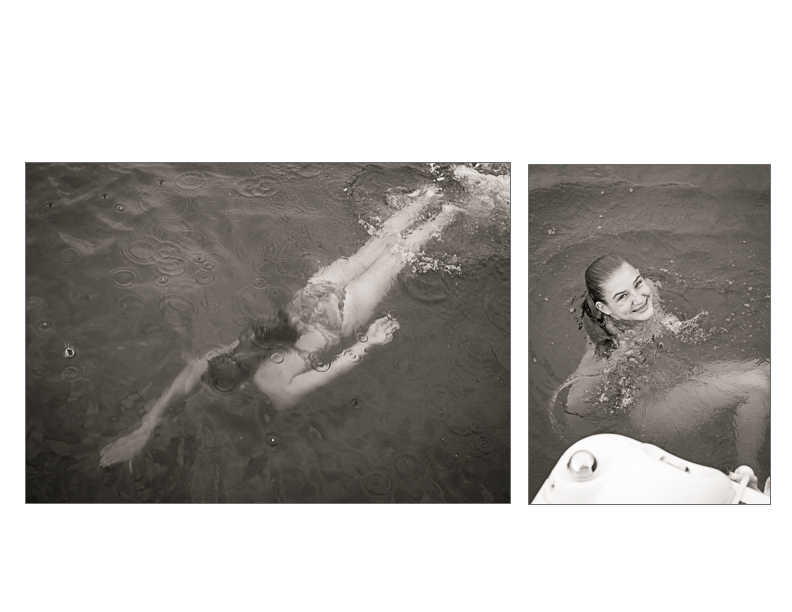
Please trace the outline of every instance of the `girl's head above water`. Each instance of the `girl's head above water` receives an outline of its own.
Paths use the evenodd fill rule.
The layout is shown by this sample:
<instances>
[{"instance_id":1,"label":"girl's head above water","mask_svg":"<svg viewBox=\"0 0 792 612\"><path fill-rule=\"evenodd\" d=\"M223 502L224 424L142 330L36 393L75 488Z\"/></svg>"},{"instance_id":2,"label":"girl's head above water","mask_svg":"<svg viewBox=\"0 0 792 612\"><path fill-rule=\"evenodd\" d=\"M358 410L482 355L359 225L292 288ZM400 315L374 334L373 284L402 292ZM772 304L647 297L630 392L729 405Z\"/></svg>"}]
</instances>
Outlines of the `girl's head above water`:
<instances>
[{"instance_id":1,"label":"girl's head above water","mask_svg":"<svg viewBox=\"0 0 792 612\"><path fill-rule=\"evenodd\" d=\"M621 254L615 253L598 258L586 269L585 278L588 295L587 301L591 316L601 320L601 313L619 321L645 321L651 318L654 313L651 288L641 275Z\"/></svg>"}]
</instances>

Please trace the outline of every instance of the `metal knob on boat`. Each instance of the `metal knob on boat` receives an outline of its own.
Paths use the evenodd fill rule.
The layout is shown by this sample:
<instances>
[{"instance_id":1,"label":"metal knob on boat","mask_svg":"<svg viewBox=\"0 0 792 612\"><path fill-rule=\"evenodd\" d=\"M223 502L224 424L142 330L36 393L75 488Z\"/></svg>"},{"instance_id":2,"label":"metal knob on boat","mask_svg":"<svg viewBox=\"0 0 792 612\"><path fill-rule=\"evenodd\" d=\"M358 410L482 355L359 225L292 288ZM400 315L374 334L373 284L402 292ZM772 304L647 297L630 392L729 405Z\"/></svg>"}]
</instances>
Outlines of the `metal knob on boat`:
<instances>
[{"instance_id":1,"label":"metal knob on boat","mask_svg":"<svg viewBox=\"0 0 792 612\"><path fill-rule=\"evenodd\" d=\"M593 454L585 450L581 450L576 452L571 456L567 466L572 477L578 480L587 480L593 477L597 468L597 461Z\"/></svg>"}]
</instances>

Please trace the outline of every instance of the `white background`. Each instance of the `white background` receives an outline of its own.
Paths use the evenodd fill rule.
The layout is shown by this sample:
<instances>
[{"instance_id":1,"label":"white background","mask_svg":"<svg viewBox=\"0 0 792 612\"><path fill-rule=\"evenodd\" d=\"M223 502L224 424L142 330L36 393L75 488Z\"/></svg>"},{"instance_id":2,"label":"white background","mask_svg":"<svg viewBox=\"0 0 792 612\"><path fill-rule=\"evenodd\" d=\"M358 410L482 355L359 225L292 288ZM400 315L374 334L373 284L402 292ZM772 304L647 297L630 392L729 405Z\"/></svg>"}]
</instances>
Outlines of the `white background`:
<instances>
[{"instance_id":1,"label":"white background","mask_svg":"<svg viewBox=\"0 0 792 612\"><path fill-rule=\"evenodd\" d=\"M165 2L39 2L5 6L2 41L2 167L7 225L6 351L2 361L7 378L2 515L3 602L24 610L227 609L508 610L539 606L560 609L695 610L779 605L788 548L789 480L783 460L790 431L784 379L789 378L788 333L782 307L788 303L790 126L788 21L777 2L465 2ZM242 506L24 505L24 452L24 161L147 161L510 161L512 165L512 499L511 505L363 506ZM527 376L527 289L527 165L533 163L772 163L773 311L773 505L742 509L718 507L536 507L527 505Z\"/></svg>"}]
</instances>

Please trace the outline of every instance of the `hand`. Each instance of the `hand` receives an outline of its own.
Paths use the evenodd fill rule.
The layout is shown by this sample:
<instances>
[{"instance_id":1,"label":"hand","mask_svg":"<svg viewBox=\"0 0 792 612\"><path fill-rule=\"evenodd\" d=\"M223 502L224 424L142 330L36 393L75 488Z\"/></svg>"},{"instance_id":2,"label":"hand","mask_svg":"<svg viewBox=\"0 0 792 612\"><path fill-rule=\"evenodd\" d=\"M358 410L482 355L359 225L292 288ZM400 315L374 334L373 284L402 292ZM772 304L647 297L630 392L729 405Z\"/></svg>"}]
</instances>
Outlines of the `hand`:
<instances>
[{"instance_id":1,"label":"hand","mask_svg":"<svg viewBox=\"0 0 792 612\"><path fill-rule=\"evenodd\" d=\"M142 427L134 432L109 444L100 451L100 466L107 467L119 463L130 461L141 452L150 439L153 430L145 427Z\"/></svg>"},{"instance_id":2,"label":"hand","mask_svg":"<svg viewBox=\"0 0 792 612\"><path fill-rule=\"evenodd\" d=\"M385 344L393 341L393 333L401 326L396 320L386 316L374 321L369 327L367 333L368 341L374 344Z\"/></svg>"}]
</instances>

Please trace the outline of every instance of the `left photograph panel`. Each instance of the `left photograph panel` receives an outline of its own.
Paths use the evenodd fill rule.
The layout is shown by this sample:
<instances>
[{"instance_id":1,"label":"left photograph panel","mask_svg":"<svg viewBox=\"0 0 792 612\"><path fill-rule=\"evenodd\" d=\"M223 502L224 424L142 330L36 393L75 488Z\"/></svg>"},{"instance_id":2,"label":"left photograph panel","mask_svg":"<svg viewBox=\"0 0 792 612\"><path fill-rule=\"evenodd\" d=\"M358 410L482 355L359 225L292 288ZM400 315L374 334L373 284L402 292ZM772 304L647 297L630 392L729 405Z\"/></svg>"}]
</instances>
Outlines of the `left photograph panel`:
<instances>
[{"instance_id":1,"label":"left photograph panel","mask_svg":"<svg viewBox=\"0 0 792 612\"><path fill-rule=\"evenodd\" d=\"M31 503L272 503L457 503L510 502L510 165L506 163L89 163L30 163L26 165L25 273L26 502Z\"/></svg>"}]
</instances>

